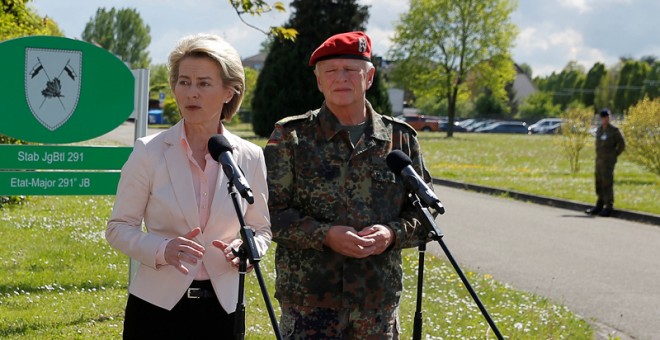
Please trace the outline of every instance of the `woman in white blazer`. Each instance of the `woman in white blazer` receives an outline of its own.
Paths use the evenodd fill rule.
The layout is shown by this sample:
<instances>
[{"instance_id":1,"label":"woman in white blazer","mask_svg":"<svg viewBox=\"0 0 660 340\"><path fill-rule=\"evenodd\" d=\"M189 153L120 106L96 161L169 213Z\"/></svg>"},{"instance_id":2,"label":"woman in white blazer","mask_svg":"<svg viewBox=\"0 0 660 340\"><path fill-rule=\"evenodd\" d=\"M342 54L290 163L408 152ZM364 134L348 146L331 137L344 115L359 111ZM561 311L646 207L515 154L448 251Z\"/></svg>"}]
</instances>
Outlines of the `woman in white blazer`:
<instances>
[{"instance_id":1,"label":"woman in white blazer","mask_svg":"<svg viewBox=\"0 0 660 340\"><path fill-rule=\"evenodd\" d=\"M270 244L271 236L267 198L266 171L262 149L230 133L221 122L230 120L240 106L245 90L244 72L239 55L226 41L216 35L196 35L183 38L169 56L170 83L183 119L171 128L158 134L138 139L128 160L122 169L115 202L105 236L112 246L140 263L138 270L130 285L124 323L124 338L219 338L232 336L238 291L238 262L231 250L240 246L240 224L227 189L227 179L217 162L210 156L207 145L209 138L216 134L223 134L232 146L234 160L241 167L254 194L254 204L241 200L245 223L254 230L258 251L263 255Z\"/></svg>"}]
</instances>

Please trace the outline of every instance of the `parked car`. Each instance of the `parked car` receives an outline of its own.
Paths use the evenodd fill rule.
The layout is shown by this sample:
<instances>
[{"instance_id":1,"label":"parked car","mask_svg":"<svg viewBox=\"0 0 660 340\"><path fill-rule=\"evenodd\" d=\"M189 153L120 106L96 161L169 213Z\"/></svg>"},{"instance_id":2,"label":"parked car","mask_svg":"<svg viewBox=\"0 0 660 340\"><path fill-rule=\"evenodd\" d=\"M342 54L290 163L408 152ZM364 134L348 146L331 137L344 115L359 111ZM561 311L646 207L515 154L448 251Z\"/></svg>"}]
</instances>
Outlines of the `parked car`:
<instances>
[{"instance_id":1,"label":"parked car","mask_svg":"<svg viewBox=\"0 0 660 340\"><path fill-rule=\"evenodd\" d=\"M459 124L457 123L455 123L453 128L452 131L455 132L467 132L467 130ZM441 121L439 124L439 131L441 131L446 132L448 129L447 130L448 122L446 121Z\"/></svg>"},{"instance_id":2,"label":"parked car","mask_svg":"<svg viewBox=\"0 0 660 340\"><path fill-rule=\"evenodd\" d=\"M487 126L497 121L493 120L481 120L483 121L478 121L474 122L468 126L466 126L467 133L468 132L476 132L477 129Z\"/></svg>"},{"instance_id":3,"label":"parked car","mask_svg":"<svg viewBox=\"0 0 660 340\"><path fill-rule=\"evenodd\" d=\"M526 124L522 122L496 122L484 127L478 129L474 132L483 133L514 133L527 134L528 130Z\"/></svg>"},{"instance_id":4,"label":"parked car","mask_svg":"<svg viewBox=\"0 0 660 340\"><path fill-rule=\"evenodd\" d=\"M397 117L403 120L414 128L418 131L440 131L440 118L436 117L421 115L404 115Z\"/></svg>"},{"instance_id":5,"label":"parked car","mask_svg":"<svg viewBox=\"0 0 660 340\"><path fill-rule=\"evenodd\" d=\"M462 120L456 123L458 124L455 125L459 125L463 128L467 128L470 125L476 122L477 120L473 118L469 118L469 119Z\"/></svg>"},{"instance_id":6,"label":"parked car","mask_svg":"<svg viewBox=\"0 0 660 340\"><path fill-rule=\"evenodd\" d=\"M540 120L533 124L528 127L528 133L531 134L544 133L544 131L551 127L557 127L556 125L561 123L563 119L559 118L544 118Z\"/></svg>"},{"instance_id":7,"label":"parked car","mask_svg":"<svg viewBox=\"0 0 660 340\"><path fill-rule=\"evenodd\" d=\"M541 134L556 134L561 133L561 127L563 124L562 122L558 122L539 130L538 133Z\"/></svg>"}]
</instances>

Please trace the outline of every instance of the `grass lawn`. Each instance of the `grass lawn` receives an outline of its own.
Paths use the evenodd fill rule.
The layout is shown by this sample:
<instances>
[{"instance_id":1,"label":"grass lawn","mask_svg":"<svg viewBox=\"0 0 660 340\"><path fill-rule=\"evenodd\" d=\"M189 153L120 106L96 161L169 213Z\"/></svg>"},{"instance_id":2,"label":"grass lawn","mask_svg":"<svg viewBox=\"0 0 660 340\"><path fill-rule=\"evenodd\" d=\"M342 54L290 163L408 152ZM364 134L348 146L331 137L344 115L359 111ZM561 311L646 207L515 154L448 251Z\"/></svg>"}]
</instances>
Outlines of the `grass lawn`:
<instances>
[{"instance_id":1,"label":"grass lawn","mask_svg":"<svg viewBox=\"0 0 660 340\"><path fill-rule=\"evenodd\" d=\"M5 207L0 212L0 339L120 339L125 302L127 295L128 258L113 250L104 239L105 224L111 213L113 196L55 196L51 197L33 197L23 205ZM563 307L555 305L543 298L517 291L496 281L489 274L477 274L464 267L470 281L504 335L511 339L593 339L593 332L588 324ZM425 276L424 316L424 333L427 339L477 339L494 338L481 314L452 268L441 260L427 257ZM247 308L247 339L272 339L270 323L256 279L253 274L248 277L246 286ZM401 316L404 340L411 337L415 303L417 253L412 249L405 252L404 269L405 290L402 297ZM272 249L260 264L272 297L275 276ZM278 316L277 301L272 298Z\"/></svg>"},{"instance_id":2,"label":"grass lawn","mask_svg":"<svg viewBox=\"0 0 660 340\"><path fill-rule=\"evenodd\" d=\"M595 155L593 141L589 140L581 155L580 170L578 174L571 174L568 159L562 155L559 145L560 136L550 135L473 134L455 134L453 138L446 138L446 134L434 132L420 132L418 137L420 142L427 167L434 177L499 188L592 204L596 201L594 182L594 169ZM615 208L651 213L660 215L660 177L629 161L624 151L615 168ZM235 133L261 146L265 146L267 139L255 138L249 124L238 124L229 128ZM451 197L440 197L440 199L450 201Z\"/></svg>"},{"instance_id":3,"label":"grass lawn","mask_svg":"<svg viewBox=\"0 0 660 340\"><path fill-rule=\"evenodd\" d=\"M591 140L582 152L579 173L571 174L567 158L563 156L559 147L560 136L472 134L457 134L451 139L440 133L420 133L419 138L424 154L426 165L433 176L453 180L557 198L565 199L593 204L596 199L594 184L594 147ZM624 151L615 168L615 208L660 214L660 177L629 161Z\"/></svg>"}]
</instances>

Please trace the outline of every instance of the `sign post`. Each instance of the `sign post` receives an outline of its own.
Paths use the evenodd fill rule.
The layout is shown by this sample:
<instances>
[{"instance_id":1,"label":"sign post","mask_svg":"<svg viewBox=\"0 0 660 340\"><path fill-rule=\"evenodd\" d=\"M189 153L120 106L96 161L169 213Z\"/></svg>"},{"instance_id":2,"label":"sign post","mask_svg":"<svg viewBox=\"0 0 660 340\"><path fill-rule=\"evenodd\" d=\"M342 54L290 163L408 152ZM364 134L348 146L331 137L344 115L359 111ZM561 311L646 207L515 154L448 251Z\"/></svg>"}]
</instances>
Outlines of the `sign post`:
<instances>
[{"instance_id":1,"label":"sign post","mask_svg":"<svg viewBox=\"0 0 660 340\"><path fill-rule=\"evenodd\" d=\"M131 71L121 60L106 50L83 41L47 36L31 36L0 42L0 54L4 60L12 60L12 66L3 71L3 80L0 84L0 98L3 108L0 114L4 123L0 125L0 133L24 141L39 144L21 145L0 145L0 195L115 195L121 168L131 153L132 147L106 147L65 145L69 143L84 141L101 136L115 129L136 112L135 139L146 135L149 82L149 71L144 69ZM129 284L134 270L130 269Z\"/></svg>"}]
</instances>

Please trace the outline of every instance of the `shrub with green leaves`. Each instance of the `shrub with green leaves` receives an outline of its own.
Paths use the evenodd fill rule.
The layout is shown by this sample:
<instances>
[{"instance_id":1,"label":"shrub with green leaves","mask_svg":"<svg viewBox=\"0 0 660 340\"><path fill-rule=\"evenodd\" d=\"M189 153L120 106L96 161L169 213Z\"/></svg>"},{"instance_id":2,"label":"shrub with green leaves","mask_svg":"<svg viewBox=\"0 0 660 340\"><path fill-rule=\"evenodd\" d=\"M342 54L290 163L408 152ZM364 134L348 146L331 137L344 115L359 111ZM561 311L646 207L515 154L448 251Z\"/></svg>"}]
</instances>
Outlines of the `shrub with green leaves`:
<instances>
[{"instance_id":1,"label":"shrub with green leaves","mask_svg":"<svg viewBox=\"0 0 660 340\"><path fill-rule=\"evenodd\" d=\"M5 205L10 204L20 204L26 200L26 196L0 196L0 209ZM21 140L17 139L4 135L0 134L0 144L28 144Z\"/></svg>"},{"instance_id":2,"label":"shrub with green leaves","mask_svg":"<svg viewBox=\"0 0 660 340\"><path fill-rule=\"evenodd\" d=\"M587 144L591 137L590 130L593 117L593 113L590 108L576 107L568 109L561 114L563 121L561 129L561 133L562 137L559 142L562 151L569 161L572 173L578 173L580 169L580 165L579 161L581 152Z\"/></svg>"},{"instance_id":3,"label":"shrub with green leaves","mask_svg":"<svg viewBox=\"0 0 660 340\"><path fill-rule=\"evenodd\" d=\"M626 142L626 152L633 161L648 170L660 176L660 97L653 100L645 98L629 110L622 126L623 131Z\"/></svg>"}]
</instances>

